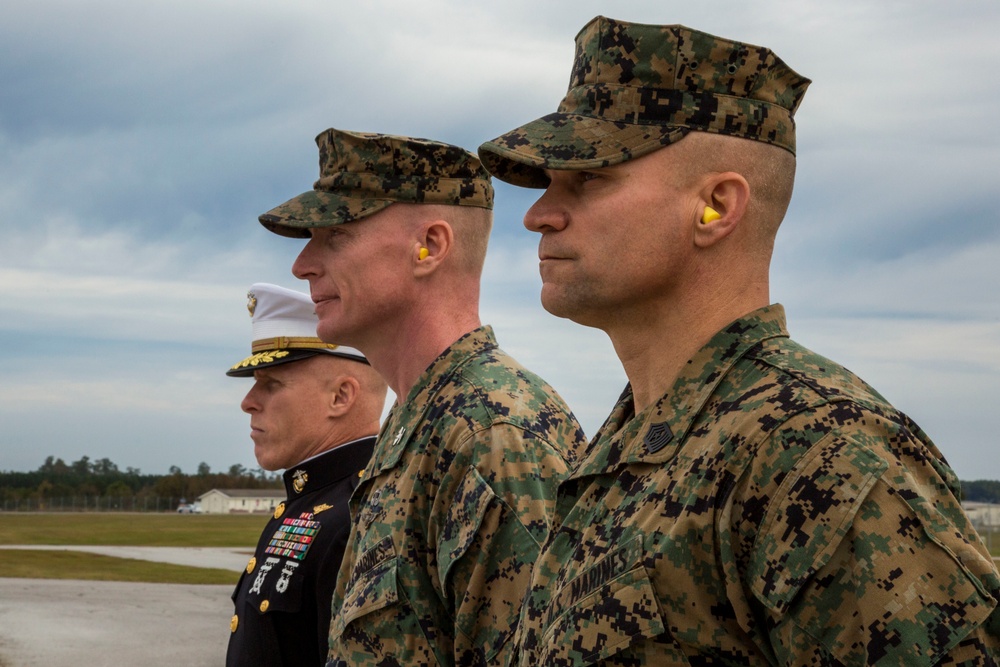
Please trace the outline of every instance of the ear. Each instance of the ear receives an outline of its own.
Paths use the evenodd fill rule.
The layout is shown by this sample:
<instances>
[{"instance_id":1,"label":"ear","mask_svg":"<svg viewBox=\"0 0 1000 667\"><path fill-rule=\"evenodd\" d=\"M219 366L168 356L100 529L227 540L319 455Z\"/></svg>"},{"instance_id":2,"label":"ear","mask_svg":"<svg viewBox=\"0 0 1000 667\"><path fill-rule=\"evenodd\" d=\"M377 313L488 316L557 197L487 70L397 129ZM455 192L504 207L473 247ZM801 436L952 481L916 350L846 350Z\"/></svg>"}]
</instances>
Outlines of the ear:
<instances>
[{"instance_id":1,"label":"ear","mask_svg":"<svg viewBox=\"0 0 1000 667\"><path fill-rule=\"evenodd\" d=\"M442 218L425 223L422 227L418 240L413 249L413 259L415 263L415 275L419 276L428 275L434 271L443 261L446 256L453 250L454 242L454 233L450 224ZM426 248L426 253L421 253L421 250Z\"/></svg>"},{"instance_id":2,"label":"ear","mask_svg":"<svg viewBox=\"0 0 1000 667\"><path fill-rule=\"evenodd\" d=\"M330 404L329 402L330 415L334 417L342 417L347 414L360 395L360 384L357 379L349 375L341 375L335 381L330 394Z\"/></svg>"},{"instance_id":3,"label":"ear","mask_svg":"<svg viewBox=\"0 0 1000 667\"><path fill-rule=\"evenodd\" d=\"M744 218L749 202L750 188L745 178L740 174L732 172L713 173L706 181L700 192L700 199L696 215L694 240L698 247L707 248L719 242L733 232ZM710 207L719 213L718 219L703 223L703 215L706 207Z\"/></svg>"}]
</instances>

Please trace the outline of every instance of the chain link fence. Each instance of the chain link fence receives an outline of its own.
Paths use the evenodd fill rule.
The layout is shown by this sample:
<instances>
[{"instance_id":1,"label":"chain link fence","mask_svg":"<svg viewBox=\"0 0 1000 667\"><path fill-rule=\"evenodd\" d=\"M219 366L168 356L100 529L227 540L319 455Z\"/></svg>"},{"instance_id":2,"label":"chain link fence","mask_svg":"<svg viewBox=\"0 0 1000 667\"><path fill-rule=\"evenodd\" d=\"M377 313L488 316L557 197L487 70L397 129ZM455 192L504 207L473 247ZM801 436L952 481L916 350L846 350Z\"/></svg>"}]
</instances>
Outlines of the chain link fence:
<instances>
[{"instance_id":1,"label":"chain link fence","mask_svg":"<svg viewBox=\"0 0 1000 667\"><path fill-rule=\"evenodd\" d=\"M175 512L184 500L176 497L146 496L113 496L81 495L40 499L31 498L25 499L5 499L0 502L0 511L12 512Z\"/></svg>"}]
</instances>

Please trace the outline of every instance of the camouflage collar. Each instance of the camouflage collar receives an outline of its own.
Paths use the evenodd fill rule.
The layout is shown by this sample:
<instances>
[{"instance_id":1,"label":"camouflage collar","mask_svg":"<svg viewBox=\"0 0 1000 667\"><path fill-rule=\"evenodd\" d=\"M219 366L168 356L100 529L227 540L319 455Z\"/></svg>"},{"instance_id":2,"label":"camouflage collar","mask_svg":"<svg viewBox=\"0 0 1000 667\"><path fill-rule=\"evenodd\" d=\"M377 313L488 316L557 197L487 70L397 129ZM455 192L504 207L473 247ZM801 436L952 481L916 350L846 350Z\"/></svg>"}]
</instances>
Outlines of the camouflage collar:
<instances>
[{"instance_id":1,"label":"camouflage collar","mask_svg":"<svg viewBox=\"0 0 1000 667\"><path fill-rule=\"evenodd\" d=\"M754 346L768 338L787 337L784 310L778 303L749 314L724 327L691 359L684 372L678 377L670 391L638 415L634 415L634 405L631 387L627 386L605 423L595 437L587 453L572 474L573 478L602 473L625 463L662 463L671 459L683 443L691 425L730 368Z\"/></svg>"},{"instance_id":2,"label":"camouflage collar","mask_svg":"<svg viewBox=\"0 0 1000 667\"><path fill-rule=\"evenodd\" d=\"M395 467L410 440L419 427L420 442L428 442L428 432L435 428L435 420L424 418L438 393L449 384L456 373L472 359L483 352L498 347L492 327L485 325L465 334L445 350L423 373L409 393L404 403L395 402L382 427L374 455L369 468L374 474Z\"/></svg>"}]
</instances>

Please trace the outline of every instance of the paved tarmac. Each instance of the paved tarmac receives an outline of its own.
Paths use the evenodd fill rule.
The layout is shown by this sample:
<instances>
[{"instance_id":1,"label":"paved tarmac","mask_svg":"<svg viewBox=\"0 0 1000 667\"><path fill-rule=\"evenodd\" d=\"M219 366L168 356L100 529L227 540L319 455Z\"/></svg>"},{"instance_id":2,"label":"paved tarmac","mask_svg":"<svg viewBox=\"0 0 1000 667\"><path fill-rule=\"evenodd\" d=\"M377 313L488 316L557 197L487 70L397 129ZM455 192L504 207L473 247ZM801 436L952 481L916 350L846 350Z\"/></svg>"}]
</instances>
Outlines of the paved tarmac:
<instances>
[{"instance_id":1,"label":"paved tarmac","mask_svg":"<svg viewBox=\"0 0 1000 667\"><path fill-rule=\"evenodd\" d=\"M63 667L68 664L89 667L171 666L214 667L224 664L233 607L230 596L237 579L235 572L242 571L253 551L249 549L149 547L56 546L0 545L0 548L81 551L119 557L234 570L233 585L196 585L0 578L0 667Z\"/></svg>"},{"instance_id":2,"label":"paved tarmac","mask_svg":"<svg viewBox=\"0 0 1000 667\"><path fill-rule=\"evenodd\" d=\"M232 613L231 586L133 583L0 578L0 667L63 667L70 664L91 667L167 666L216 667L224 664Z\"/></svg>"}]
</instances>

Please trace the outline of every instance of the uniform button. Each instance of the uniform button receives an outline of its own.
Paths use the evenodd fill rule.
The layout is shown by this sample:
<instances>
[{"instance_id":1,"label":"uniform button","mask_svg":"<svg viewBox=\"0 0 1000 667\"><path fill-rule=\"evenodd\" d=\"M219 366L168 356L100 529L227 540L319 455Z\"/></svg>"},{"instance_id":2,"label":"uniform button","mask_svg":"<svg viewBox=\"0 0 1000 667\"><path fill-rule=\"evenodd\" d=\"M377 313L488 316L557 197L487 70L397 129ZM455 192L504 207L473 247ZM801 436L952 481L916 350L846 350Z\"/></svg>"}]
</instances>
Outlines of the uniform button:
<instances>
[{"instance_id":1,"label":"uniform button","mask_svg":"<svg viewBox=\"0 0 1000 667\"><path fill-rule=\"evenodd\" d=\"M262 613L266 612L269 607L269 601L265 599L260 603L260 607L259 608L261 613Z\"/></svg>"},{"instance_id":2,"label":"uniform button","mask_svg":"<svg viewBox=\"0 0 1000 667\"><path fill-rule=\"evenodd\" d=\"M249 574L253 572L255 568L256 563L256 559L254 555L248 562L246 568L246 573Z\"/></svg>"},{"instance_id":3,"label":"uniform button","mask_svg":"<svg viewBox=\"0 0 1000 667\"><path fill-rule=\"evenodd\" d=\"M284 512L285 508L285 505L282 501L275 509L273 515L275 519L280 518Z\"/></svg>"},{"instance_id":4,"label":"uniform button","mask_svg":"<svg viewBox=\"0 0 1000 667\"><path fill-rule=\"evenodd\" d=\"M238 615L234 614L231 619L230 626L231 633L234 633L237 629L239 624L239 620Z\"/></svg>"}]
</instances>

